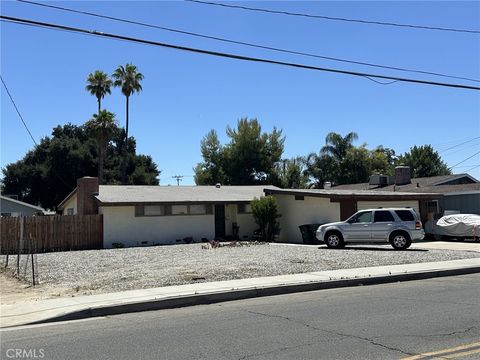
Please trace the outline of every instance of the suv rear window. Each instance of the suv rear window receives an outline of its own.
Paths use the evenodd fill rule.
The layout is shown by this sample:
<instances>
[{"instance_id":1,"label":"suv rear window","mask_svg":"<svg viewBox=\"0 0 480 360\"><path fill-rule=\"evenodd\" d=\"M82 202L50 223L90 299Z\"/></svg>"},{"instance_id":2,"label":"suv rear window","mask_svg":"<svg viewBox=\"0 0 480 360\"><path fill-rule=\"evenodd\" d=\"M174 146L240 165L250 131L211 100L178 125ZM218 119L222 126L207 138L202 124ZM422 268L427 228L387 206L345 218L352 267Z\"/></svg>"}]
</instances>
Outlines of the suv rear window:
<instances>
[{"instance_id":1,"label":"suv rear window","mask_svg":"<svg viewBox=\"0 0 480 360\"><path fill-rule=\"evenodd\" d=\"M414 216L410 210L395 210L395 212L402 221L415 221L415 217Z\"/></svg>"},{"instance_id":2,"label":"suv rear window","mask_svg":"<svg viewBox=\"0 0 480 360\"><path fill-rule=\"evenodd\" d=\"M391 222L395 221L393 215L389 212L391 211L382 210L384 211L375 211L374 216L374 222Z\"/></svg>"}]
</instances>

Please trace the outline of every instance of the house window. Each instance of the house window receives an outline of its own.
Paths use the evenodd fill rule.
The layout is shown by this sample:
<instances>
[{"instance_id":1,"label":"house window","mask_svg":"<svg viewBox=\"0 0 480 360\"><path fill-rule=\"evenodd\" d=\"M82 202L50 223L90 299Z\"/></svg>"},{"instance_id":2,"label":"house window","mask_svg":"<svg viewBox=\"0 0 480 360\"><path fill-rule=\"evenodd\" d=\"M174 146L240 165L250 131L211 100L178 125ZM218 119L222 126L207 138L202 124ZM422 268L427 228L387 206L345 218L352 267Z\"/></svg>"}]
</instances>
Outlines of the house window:
<instances>
[{"instance_id":1,"label":"house window","mask_svg":"<svg viewBox=\"0 0 480 360\"><path fill-rule=\"evenodd\" d=\"M239 214L253 213L252 212L251 204L238 204L237 206L237 210Z\"/></svg>"},{"instance_id":2,"label":"house window","mask_svg":"<svg viewBox=\"0 0 480 360\"><path fill-rule=\"evenodd\" d=\"M206 214L206 205L190 205L189 207L190 212L189 210L190 215L201 215Z\"/></svg>"},{"instance_id":3,"label":"house window","mask_svg":"<svg viewBox=\"0 0 480 360\"><path fill-rule=\"evenodd\" d=\"M150 205L148 206L144 206L144 216L160 216L164 215L164 207L161 205Z\"/></svg>"},{"instance_id":4,"label":"house window","mask_svg":"<svg viewBox=\"0 0 480 360\"><path fill-rule=\"evenodd\" d=\"M67 215L74 215L74 208L68 208L67 211Z\"/></svg>"},{"instance_id":5,"label":"house window","mask_svg":"<svg viewBox=\"0 0 480 360\"><path fill-rule=\"evenodd\" d=\"M136 206L135 207L135 215L136 217L143 216L162 216L167 215L169 214L169 210L168 206L162 205L138 205Z\"/></svg>"},{"instance_id":6,"label":"house window","mask_svg":"<svg viewBox=\"0 0 480 360\"><path fill-rule=\"evenodd\" d=\"M139 205L135 206L135 217L150 216L160 216L183 215L198 215L213 214L213 209L212 205L200 204L196 204L192 205Z\"/></svg>"},{"instance_id":7,"label":"house window","mask_svg":"<svg viewBox=\"0 0 480 360\"><path fill-rule=\"evenodd\" d=\"M174 215L184 215L188 214L188 206L186 205L172 205L172 209L171 214Z\"/></svg>"}]
</instances>

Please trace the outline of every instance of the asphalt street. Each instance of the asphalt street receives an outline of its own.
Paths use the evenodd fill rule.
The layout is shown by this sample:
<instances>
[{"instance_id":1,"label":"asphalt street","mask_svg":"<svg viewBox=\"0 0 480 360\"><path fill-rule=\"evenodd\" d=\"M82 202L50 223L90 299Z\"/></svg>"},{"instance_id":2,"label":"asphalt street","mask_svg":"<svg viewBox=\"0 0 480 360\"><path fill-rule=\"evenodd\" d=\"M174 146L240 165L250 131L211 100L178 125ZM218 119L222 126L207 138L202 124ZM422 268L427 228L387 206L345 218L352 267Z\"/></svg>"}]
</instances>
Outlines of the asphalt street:
<instances>
[{"instance_id":1,"label":"asphalt street","mask_svg":"<svg viewBox=\"0 0 480 360\"><path fill-rule=\"evenodd\" d=\"M1 331L1 358L84 359L308 359L480 359L480 274L467 275L371 286L363 286L258 298L225 303L121 315L76 321L29 326Z\"/></svg>"}]
</instances>

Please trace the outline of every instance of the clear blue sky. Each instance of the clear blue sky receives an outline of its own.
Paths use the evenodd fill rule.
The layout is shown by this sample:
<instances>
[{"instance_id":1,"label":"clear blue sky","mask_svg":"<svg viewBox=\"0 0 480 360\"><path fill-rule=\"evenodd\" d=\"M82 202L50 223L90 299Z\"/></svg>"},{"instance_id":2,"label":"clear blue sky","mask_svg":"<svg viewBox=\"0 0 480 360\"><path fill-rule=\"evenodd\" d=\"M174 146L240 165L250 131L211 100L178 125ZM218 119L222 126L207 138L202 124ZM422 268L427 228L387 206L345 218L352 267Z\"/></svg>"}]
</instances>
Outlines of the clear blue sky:
<instances>
[{"instance_id":1,"label":"clear blue sky","mask_svg":"<svg viewBox=\"0 0 480 360\"><path fill-rule=\"evenodd\" d=\"M136 138L138 152L151 155L162 171L160 184L174 184L173 175L185 175L182 184L193 184L193 168L201 159L199 148L200 140L211 129L216 129L222 141L226 141L225 128L243 117L258 118L264 130L269 131L275 126L286 134L285 158L319 151L328 132L346 133L353 130L359 134L358 145L367 142L369 149L381 144L402 153L414 145L432 144L439 152L480 135L480 92L402 83L380 85L363 78L224 59L160 48L1 22L1 72L24 118L37 141L50 134L54 126L67 123L82 124L97 110L96 99L84 91L87 74L99 68L110 74L118 65L133 62L145 76L142 93L131 98L130 134ZM328 21L250 12L182 2L114 2L72 1L53 4L227 38L360 61L425 70L480 79L480 35L410 29ZM480 2L345 2L272 2L235 3L266 8L344 17L458 28L480 29ZM370 68L231 45L64 12L11 1L1 1L1 15L26 18L188 46L329 67L449 82L460 81ZM21 159L33 145L2 88L1 97L1 166ZM451 166L480 151L480 138L441 153L445 161ZM121 126L125 123L124 98L117 88L102 104L116 114ZM480 154L452 170L460 173L480 164ZM469 173L480 179L480 166Z\"/></svg>"}]
</instances>

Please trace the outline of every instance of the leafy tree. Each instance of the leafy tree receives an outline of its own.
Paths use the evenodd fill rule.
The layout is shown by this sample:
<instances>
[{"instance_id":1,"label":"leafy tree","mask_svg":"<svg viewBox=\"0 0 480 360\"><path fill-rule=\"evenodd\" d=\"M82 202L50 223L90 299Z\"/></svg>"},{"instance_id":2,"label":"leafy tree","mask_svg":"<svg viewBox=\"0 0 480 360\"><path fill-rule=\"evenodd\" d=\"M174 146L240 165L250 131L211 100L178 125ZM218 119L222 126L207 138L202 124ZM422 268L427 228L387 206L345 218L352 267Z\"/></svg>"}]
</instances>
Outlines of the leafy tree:
<instances>
[{"instance_id":1,"label":"leafy tree","mask_svg":"<svg viewBox=\"0 0 480 360\"><path fill-rule=\"evenodd\" d=\"M261 239L263 241L271 242L274 240L274 236L279 233L280 229L280 225L278 220L281 216L278 209L278 205L275 197L271 196L266 196L259 199L255 198L251 203L252 210L253 216L256 222L260 229Z\"/></svg>"},{"instance_id":2,"label":"leafy tree","mask_svg":"<svg viewBox=\"0 0 480 360\"><path fill-rule=\"evenodd\" d=\"M86 89L90 94L96 96L98 103L98 114L100 114L101 108L101 100L106 95L111 93L112 81L105 72L98 70L94 71L96 72L88 74Z\"/></svg>"},{"instance_id":3,"label":"leafy tree","mask_svg":"<svg viewBox=\"0 0 480 360\"><path fill-rule=\"evenodd\" d=\"M323 188L323 184L327 181L337 184L343 184L363 182L368 181L370 175L374 173L389 174L393 173L395 159L395 152L391 149L380 146L373 150L368 150L365 145L358 147L352 145L353 140L357 139L357 133L350 133L343 137L336 133L329 133L326 138L326 145L321 149L319 154L312 153L307 158L307 167L306 172L310 178L314 178L312 186L319 188Z\"/></svg>"},{"instance_id":4,"label":"leafy tree","mask_svg":"<svg viewBox=\"0 0 480 360\"><path fill-rule=\"evenodd\" d=\"M70 124L53 128L51 137L44 137L34 149L29 151L22 159L3 168L4 193L18 195L20 200L35 204L39 204L45 208L53 209L75 188L77 179L84 176L95 176L98 172L97 154L98 146L96 139L87 126L78 126ZM129 138L127 149L128 153L128 183L138 185L158 185L158 178L159 172L156 165L150 156L136 155L136 146L134 138ZM107 143L105 162L104 183L111 184L119 184L121 179L121 166L119 146L123 143L123 133L117 128L111 142Z\"/></svg>"},{"instance_id":5,"label":"leafy tree","mask_svg":"<svg viewBox=\"0 0 480 360\"><path fill-rule=\"evenodd\" d=\"M394 175L394 163L396 158L394 155L394 151L390 149L383 149L381 146L369 152L369 168L370 174Z\"/></svg>"},{"instance_id":6,"label":"leafy tree","mask_svg":"<svg viewBox=\"0 0 480 360\"><path fill-rule=\"evenodd\" d=\"M358 139L357 133L353 132L348 133L344 138L339 134L334 132L330 132L326 137L326 145L322 147L321 152L322 155L328 155L333 157L337 161L341 162L346 155L348 149L353 147L352 142Z\"/></svg>"},{"instance_id":7,"label":"leafy tree","mask_svg":"<svg viewBox=\"0 0 480 360\"><path fill-rule=\"evenodd\" d=\"M215 130L211 130L201 141L201 153L204 160L202 163L197 164L195 171L195 176L194 178L197 185L206 185L220 183L224 184L229 183L224 170L225 165L224 162L224 153L223 148L219 141L217 134Z\"/></svg>"},{"instance_id":8,"label":"leafy tree","mask_svg":"<svg viewBox=\"0 0 480 360\"><path fill-rule=\"evenodd\" d=\"M260 123L255 119L242 118L238 121L236 130L227 126L227 135L230 139L229 143L223 146L219 142L215 131L210 131L203 139L201 143L202 156L204 161L195 167L195 179L197 184L210 185L220 182L233 185L247 185L268 183L274 175L275 165L280 159L283 152L285 138L282 135L282 131L275 128L271 133L262 133Z\"/></svg>"},{"instance_id":9,"label":"leafy tree","mask_svg":"<svg viewBox=\"0 0 480 360\"><path fill-rule=\"evenodd\" d=\"M447 175L451 174L451 171L443 161L437 151L435 151L431 145L425 145L423 146L414 146L407 152L399 157L397 163L406 165L410 167L412 177L426 177L443 175Z\"/></svg>"},{"instance_id":10,"label":"leafy tree","mask_svg":"<svg viewBox=\"0 0 480 360\"><path fill-rule=\"evenodd\" d=\"M99 183L102 184L103 183L104 163L105 154L108 143L118 131L117 121L114 114L105 110L101 110L98 115L94 114L92 118L85 124L88 129L93 135L97 141L98 149L98 173Z\"/></svg>"},{"instance_id":11,"label":"leafy tree","mask_svg":"<svg viewBox=\"0 0 480 360\"><path fill-rule=\"evenodd\" d=\"M122 92L126 99L126 114L125 137L125 141L126 143L128 138L129 122L129 98L133 93L142 91L141 81L143 80L144 76L140 73L135 65L131 64L126 64L125 66L119 65L118 67L112 75L114 82L114 87L120 87ZM125 184L126 182L127 151L125 150L123 154L124 158L123 159L124 161L122 171L122 179Z\"/></svg>"},{"instance_id":12,"label":"leafy tree","mask_svg":"<svg viewBox=\"0 0 480 360\"><path fill-rule=\"evenodd\" d=\"M305 172L308 177L314 181L310 185L316 188L323 188L325 182L329 181L335 184L338 182L339 164L332 156L321 154L311 153L307 158L307 167Z\"/></svg>"},{"instance_id":13,"label":"leafy tree","mask_svg":"<svg viewBox=\"0 0 480 360\"><path fill-rule=\"evenodd\" d=\"M360 147L352 147L347 150L342 162L340 164L340 170L338 178L338 184L342 184L357 183L363 182L367 180L371 174L369 151L364 145Z\"/></svg>"},{"instance_id":14,"label":"leafy tree","mask_svg":"<svg viewBox=\"0 0 480 360\"><path fill-rule=\"evenodd\" d=\"M307 168L306 172L310 178L313 178L312 186L319 188L323 188L325 182L329 181L335 184L342 183L347 177L342 172L342 163L349 152L354 147L352 143L359 138L355 132L350 132L344 137L339 134L331 131L326 137L325 142L325 146L322 147L318 155L314 153L310 154L307 158Z\"/></svg>"},{"instance_id":15,"label":"leafy tree","mask_svg":"<svg viewBox=\"0 0 480 360\"><path fill-rule=\"evenodd\" d=\"M396 162L398 158L396 155L395 150L390 148L386 148L382 145L380 145L373 151L381 153L385 155L388 163L390 165L392 172L392 176L393 174L393 170Z\"/></svg>"},{"instance_id":16,"label":"leafy tree","mask_svg":"<svg viewBox=\"0 0 480 360\"><path fill-rule=\"evenodd\" d=\"M306 188L308 183L308 176L306 172L306 159L302 157L297 157L290 159L283 159L276 163L275 168L274 174L272 174L272 179L271 184L283 188Z\"/></svg>"}]
</instances>

